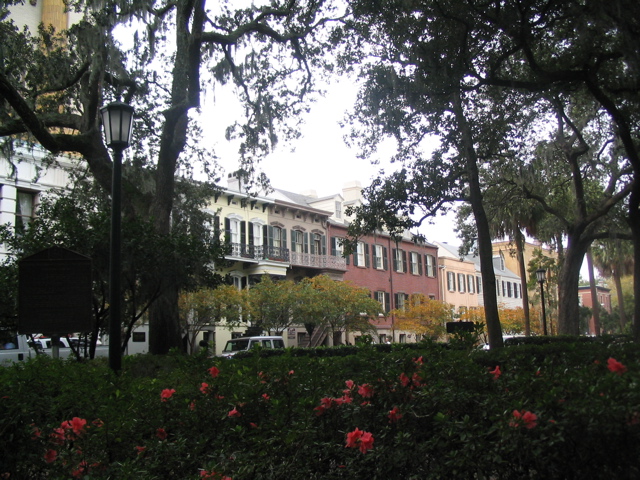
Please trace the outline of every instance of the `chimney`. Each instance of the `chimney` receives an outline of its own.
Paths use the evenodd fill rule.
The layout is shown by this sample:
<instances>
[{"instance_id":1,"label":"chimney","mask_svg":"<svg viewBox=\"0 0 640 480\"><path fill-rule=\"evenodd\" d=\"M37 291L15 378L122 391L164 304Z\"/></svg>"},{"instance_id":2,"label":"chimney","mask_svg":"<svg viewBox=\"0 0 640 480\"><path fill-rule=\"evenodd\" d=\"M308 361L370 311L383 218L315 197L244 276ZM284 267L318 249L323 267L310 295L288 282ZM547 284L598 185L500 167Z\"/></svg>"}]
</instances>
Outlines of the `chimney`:
<instances>
[{"instance_id":1,"label":"chimney","mask_svg":"<svg viewBox=\"0 0 640 480\"><path fill-rule=\"evenodd\" d=\"M352 181L344 184L342 192L343 192L343 197L345 202L351 202L357 200L362 200L362 187L360 181Z\"/></svg>"},{"instance_id":2,"label":"chimney","mask_svg":"<svg viewBox=\"0 0 640 480\"><path fill-rule=\"evenodd\" d=\"M246 174L239 170L228 174L227 185L228 189L240 192L243 192L246 185Z\"/></svg>"}]
</instances>

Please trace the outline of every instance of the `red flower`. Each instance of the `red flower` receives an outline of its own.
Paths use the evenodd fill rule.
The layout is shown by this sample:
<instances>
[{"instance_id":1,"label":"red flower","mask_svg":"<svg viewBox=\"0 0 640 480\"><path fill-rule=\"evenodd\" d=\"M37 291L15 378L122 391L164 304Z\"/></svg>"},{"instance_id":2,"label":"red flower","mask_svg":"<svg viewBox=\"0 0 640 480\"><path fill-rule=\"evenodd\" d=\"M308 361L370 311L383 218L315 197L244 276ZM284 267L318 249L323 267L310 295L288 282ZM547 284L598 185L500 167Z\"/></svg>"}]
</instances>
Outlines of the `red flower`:
<instances>
[{"instance_id":1,"label":"red flower","mask_svg":"<svg viewBox=\"0 0 640 480\"><path fill-rule=\"evenodd\" d=\"M136 446L135 448L137 451L139 456L142 452L143 454L146 449L146 447L142 446Z\"/></svg>"},{"instance_id":2,"label":"red flower","mask_svg":"<svg viewBox=\"0 0 640 480\"><path fill-rule=\"evenodd\" d=\"M495 380L497 380L500 376L502 373L498 364L494 369L495 370L491 370L489 373L493 375Z\"/></svg>"},{"instance_id":3,"label":"red flower","mask_svg":"<svg viewBox=\"0 0 640 480\"><path fill-rule=\"evenodd\" d=\"M78 468L72 471L72 476L75 478L79 478L83 476L88 470L88 466L86 462L87 461L82 461L78 466Z\"/></svg>"},{"instance_id":4,"label":"red flower","mask_svg":"<svg viewBox=\"0 0 640 480\"><path fill-rule=\"evenodd\" d=\"M374 391L372 387L368 384L363 384L358 387L358 394L362 396L364 398L369 398L373 397L374 393Z\"/></svg>"},{"instance_id":5,"label":"red flower","mask_svg":"<svg viewBox=\"0 0 640 480\"><path fill-rule=\"evenodd\" d=\"M358 447L363 454L367 452L368 450L373 448L373 444L374 440L373 435L369 432L362 431L357 427L355 430L347 434L346 444L345 448L353 448Z\"/></svg>"},{"instance_id":6,"label":"red flower","mask_svg":"<svg viewBox=\"0 0 640 480\"><path fill-rule=\"evenodd\" d=\"M218 377L219 373L220 373L219 369L215 366L214 366L209 369L208 370L209 374L214 378Z\"/></svg>"},{"instance_id":7,"label":"red flower","mask_svg":"<svg viewBox=\"0 0 640 480\"><path fill-rule=\"evenodd\" d=\"M410 383L410 379L403 371L400 376L400 381L402 385L402 386L407 387Z\"/></svg>"},{"instance_id":8,"label":"red flower","mask_svg":"<svg viewBox=\"0 0 640 480\"><path fill-rule=\"evenodd\" d=\"M57 458L57 451L52 449L49 449L45 454L45 461L48 463L54 463Z\"/></svg>"},{"instance_id":9,"label":"red flower","mask_svg":"<svg viewBox=\"0 0 640 480\"><path fill-rule=\"evenodd\" d=\"M423 365L423 357L421 356L413 360L416 365Z\"/></svg>"},{"instance_id":10,"label":"red flower","mask_svg":"<svg viewBox=\"0 0 640 480\"><path fill-rule=\"evenodd\" d=\"M209 386L207 383L203 382L204 383L201 383L200 389L201 393L206 394L210 393L209 392Z\"/></svg>"},{"instance_id":11,"label":"red flower","mask_svg":"<svg viewBox=\"0 0 640 480\"><path fill-rule=\"evenodd\" d=\"M165 440L167 437L167 432L162 428L158 428L156 432L156 436L161 440Z\"/></svg>"},{"instance_id":12,"label":"red flower","mask_svg":"<svg viewBox=\"0 0 640 480\"><path fill-rule=\"evenodd\" d=\"M537 422L537 416L533 413L529 411L524 411L520 412L515 409L512 413L513 418L508 425L515 428L522 426L528 429L536 428Z\"/></svg>"},{"instance_id":13,"label":"red flower","mask_svg":"<svg viewBox=\"0 0 640 480\"><path fill-rule=\"evenodd\" d=\"M268 394L264 393L262 395L262 399L266 401L269 401L270 400L270 396Z\"/></svg>"},{"instance_id":14,"label":"red flower","mask_svg":"<svg viewBox=\"0 0 640 480\"><path fill-rule=\"evenodd\" d=\"M240 417L241 415L241 414L235 407L230 411L228 412L228 416L234 418Z\"/></svg>"},{"instance_id":15,"label":"red flower","mask_svg":"<svg viewBox=\"0 0 640 480\"><path fill-rule=\"evenodd\" d=\"M84 428L87 423L87 421L78 417L74 417L70 422L70 426L73 431L76 435L80 435L84 432Z\"/></svg>"},{"instance_id":16,"label":"red flower","mask_svg":"<svg viewBox=\"0 0 640 480\"><path fill-rule=\"evenodd\" d=\"M401 414L399 409L398 407L394 407L393 409L389 411L388 417L390 421L390 423L394 423L401 419L403 415Z\"/></svg>"},{"instance_id":17,"label":"red flower","mask_svg":"<svg viewBox=\"0 0 640 480\"><path fill-rule=\"evenodd\" d=\"M231 477L225 476L220 476L214 471L206 472L208 471L203 470L199 473L201 478L209 479L213 479L228 480L232 480Z\"/></svg>"},{"instance_id":18,"label":"red flower","mask_svg":"<svg viewBox=\"0 0 640 480\"><path fill-rule=\"evenodd\" d=\"M163 389L161 393L161 401L164 402L165 402L172 397L175 392L175 389Z\"/></svg>"},{"instance_id":19,"label":"red flower","mask_svg":"<svg viewBox=\"0 0 640 480\"><path fill-rule=\"evenodd\" d=\"M344 382L349 390L353 389L353 388L355 384L353 381L354 380L348 380Z\"/></svg>"},{"instance_id":20,"label":"red flower","mask_svg":"<svg viewBox=\"0 0 640 480\"><path fill-rule=\"evenodd\" d=\"M611 357L607 360L607 366L610 371L619 375L621 375L627 371L627 367L620 362L615 359Z\"/></svg>"},{"instance_id":21,"label":"red flower","mask_svg":"<svg viewBox=\"0 0 640 480\"><path fill-rule=\"evenodd\" d=\"M51 435L52 438L54 443L58 445L62 445L64 442L66 437L65 430L64 428L55 428L57 429L53 429L53 431Z\"/></svg>"}]
</instances>

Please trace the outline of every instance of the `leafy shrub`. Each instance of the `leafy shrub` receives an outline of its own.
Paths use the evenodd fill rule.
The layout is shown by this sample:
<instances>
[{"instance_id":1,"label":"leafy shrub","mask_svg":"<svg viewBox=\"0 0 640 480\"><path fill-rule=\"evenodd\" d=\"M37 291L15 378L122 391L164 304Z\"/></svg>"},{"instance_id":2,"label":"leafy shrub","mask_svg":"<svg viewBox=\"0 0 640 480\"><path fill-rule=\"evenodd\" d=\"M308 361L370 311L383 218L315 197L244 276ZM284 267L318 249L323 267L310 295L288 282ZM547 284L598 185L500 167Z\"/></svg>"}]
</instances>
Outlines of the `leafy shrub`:
<instances>
[{"instance_id":1,"label":"leafy shrub","mask_svg":"<svg viewBox=\"0 0 640 480\"><path fill-rule=\"evenodd\" d=\"M433 343L311 349L303 357L299 349L253 353L243 358L225 359L172 355L164 357L142 356L124 358L122 374L115 376L103 360L80 364L42 357L1 370L0 474L14 478L141 478L325 479L554 478L638 478L637 453L640 447L639 345L609 341L564 341L537 345L518 345L495 351L452 350Z\"/></svg>"}]
</instances>

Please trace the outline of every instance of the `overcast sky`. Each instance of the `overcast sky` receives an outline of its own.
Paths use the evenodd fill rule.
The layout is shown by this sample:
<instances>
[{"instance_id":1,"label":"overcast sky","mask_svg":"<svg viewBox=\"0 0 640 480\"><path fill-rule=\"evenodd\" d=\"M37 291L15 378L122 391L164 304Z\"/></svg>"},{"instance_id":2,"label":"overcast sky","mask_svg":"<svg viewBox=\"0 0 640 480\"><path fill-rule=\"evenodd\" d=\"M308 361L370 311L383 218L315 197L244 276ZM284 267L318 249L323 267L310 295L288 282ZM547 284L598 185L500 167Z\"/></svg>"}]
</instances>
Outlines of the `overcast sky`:
<instances>
[{"instance_id":1,"label":"overcast sky","mask_svg":"<svg viewBox=\"0 0 640 480\"><path fill-rule=\"evenodd\" d=\"M345 184L354 181L359 181L363 187L367 187L383 167L388 174L394 169L394 165L388 162L393 152L381 151L379 159L381 165L371 165L368 161L357 158L356 151L348 149L343 139L346 130L340 128L339 123L345 113L353 104L357 93L355 85L351 82L343 82L329 87L329 92L326 97L313 105L302 128L302 137L294 144L295 152L291 153L291 146L280 147L261 162L261 169L269 178L273 187L297 193L306 193L312 190L320 197L340 192ZM224 130L237 105L227 101L234 96L209 91L203 103L203 115L205 128L213 143L225 169L225 175L237 168L236 147L228 144L224 139ZM454 234L452 217L445 218L439 217L434 225L424 225L419 231L426 235L429 241L439 241L457 245L459 241Z\"/></svg>"}]
</instances>

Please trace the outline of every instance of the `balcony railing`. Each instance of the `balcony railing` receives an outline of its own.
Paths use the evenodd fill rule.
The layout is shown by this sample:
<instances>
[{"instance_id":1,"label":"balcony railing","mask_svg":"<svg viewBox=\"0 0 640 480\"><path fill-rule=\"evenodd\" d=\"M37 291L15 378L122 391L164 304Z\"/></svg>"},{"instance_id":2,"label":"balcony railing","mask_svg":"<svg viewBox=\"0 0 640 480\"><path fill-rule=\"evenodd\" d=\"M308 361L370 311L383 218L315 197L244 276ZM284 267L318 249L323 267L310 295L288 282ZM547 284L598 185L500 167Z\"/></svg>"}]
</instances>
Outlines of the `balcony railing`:
<instances>
[{"instance_id":1,"label":"balcony railing","mask_svg":"<svg viewBox=\"0 0 640 480\"><path fill-rule=\"evenodd\" d=\"M323 269L339 269L346 270L346 262L345 258L341 257L295 252L291 252L291 264L298 266L311 267Z\"/></svg>"},{"instance_id":2,"label":"balcony railing","mask_svg":"<svg viewBox=\"0 0 640 480\"><path fill-rule=\"evenodd\" d=\"M327 255L320 255L297 252L292 252L288 249L279 247L261 246L247 245L234 242L231 246L231 251L228 257L245 259L258 261L261 260L270 260L291 263L292 265L322 269L329 269L346 270L346 260L342 257Z\"/></svg>"}]
</instances>

